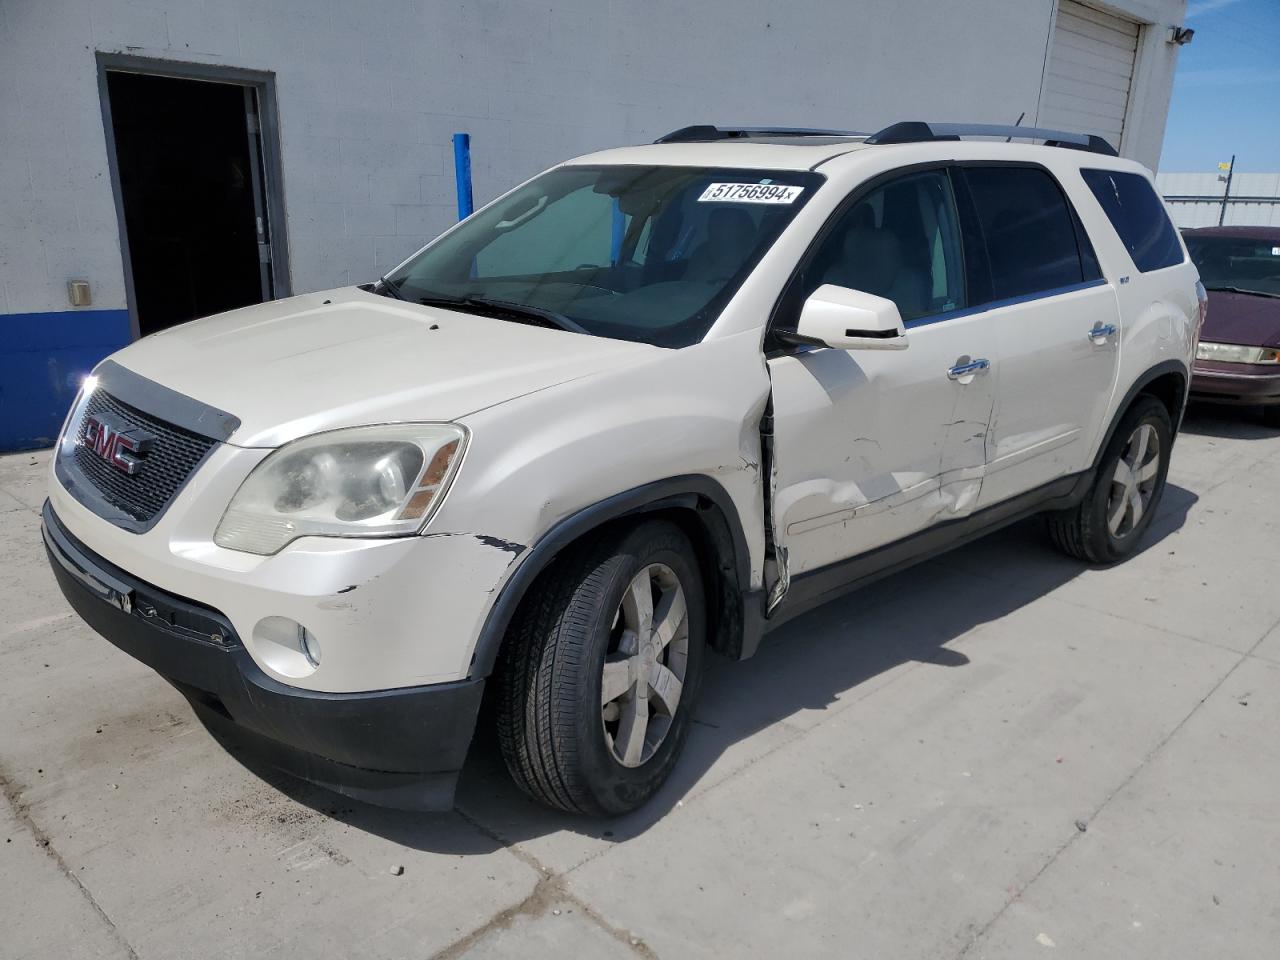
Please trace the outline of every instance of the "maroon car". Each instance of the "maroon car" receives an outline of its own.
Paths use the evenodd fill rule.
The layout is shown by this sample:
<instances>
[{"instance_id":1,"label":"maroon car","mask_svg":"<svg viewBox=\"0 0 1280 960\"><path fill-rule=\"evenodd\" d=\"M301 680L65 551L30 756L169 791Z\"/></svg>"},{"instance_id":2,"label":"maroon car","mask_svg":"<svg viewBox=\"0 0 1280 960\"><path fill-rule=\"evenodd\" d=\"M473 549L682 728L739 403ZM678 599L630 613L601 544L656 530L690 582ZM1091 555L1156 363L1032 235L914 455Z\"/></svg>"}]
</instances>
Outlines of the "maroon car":
<instances>
[{"instance_id":1,"label":"maroon car","mask_svg":"<svg viewBox=\"0 0 1280 960\"><path fill-rule=\"evenodd\" d=\"M1191 389L1193 396L1209 401L1262 406L1267 423L1280 427L1280 227L1229 226L1184 230L1183 235L1189 252L1208 291L1209 307L1194 368Z\"/></svg>"}]
</instances>

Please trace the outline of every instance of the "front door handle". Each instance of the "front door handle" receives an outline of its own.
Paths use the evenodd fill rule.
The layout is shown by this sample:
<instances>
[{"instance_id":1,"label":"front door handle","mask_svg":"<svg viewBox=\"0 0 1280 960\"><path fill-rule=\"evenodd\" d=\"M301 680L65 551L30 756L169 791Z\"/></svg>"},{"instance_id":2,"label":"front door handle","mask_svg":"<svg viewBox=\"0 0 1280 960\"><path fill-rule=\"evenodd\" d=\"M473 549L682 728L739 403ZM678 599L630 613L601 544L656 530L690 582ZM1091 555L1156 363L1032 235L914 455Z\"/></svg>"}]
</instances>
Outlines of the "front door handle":
<instances>
[{"instance_id":1,"label":"front door handle","mask_svg":"<svg viewBox=\"0 0 1280 960\"><path fill-rule=\"evenodd\" d=\"M1111 324L1103 324L1099 322L1094 325L1088 332L1088 339L1096 343L1099 343L1115 335L1118 331L1117 325Z\"/></svg>"},{"instance_id":2,"label":"front door handle","mask_svg":"<svg viewBox=\"0 0 1280 960\"><path fill-rule=\"evenodd\" d=\"M962 357L958 363L947 370L947 377L952 380L958 380L987 372L990 367L990 360L983 358L977 358L970 360Z\"/></svg>"}]
</instances>

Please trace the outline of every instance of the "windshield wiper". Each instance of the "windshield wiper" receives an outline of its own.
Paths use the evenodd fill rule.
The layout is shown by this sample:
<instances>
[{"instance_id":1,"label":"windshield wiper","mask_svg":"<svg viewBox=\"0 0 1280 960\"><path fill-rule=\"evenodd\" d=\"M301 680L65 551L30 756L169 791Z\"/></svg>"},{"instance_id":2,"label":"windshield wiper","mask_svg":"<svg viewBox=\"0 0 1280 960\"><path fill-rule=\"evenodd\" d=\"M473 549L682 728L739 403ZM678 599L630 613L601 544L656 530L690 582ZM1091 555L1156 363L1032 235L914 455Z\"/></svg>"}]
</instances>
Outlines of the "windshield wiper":
<instances>
[{"instance_id":1,"label":"windshield wiper","mask_svg":"<svg viewBox=\"0 0 1280 960\"><path fill-rule=\"evenodd\" d=\"M523 322L532 321L537 324L576 333L587 333L587 330L575 321L560 313L531 305L510 301L469 296L459 298L440 296L429 296L416 299L420 304L451 309L470 309L476 312L486 312L509 316Z\"/></svg>"},{"instance_id":2,"label":"windshield wiper","mask_svg":"<svg viewBox=\"0 0 1280 960\"><path fill-rule=\"evenodd\" d=\"M407 302L407 299L398 289L391 280L383 275L375 286L380 286L382 290L387 292L393 298Z\"/></svg>"},{"instance_id":3,"label":"windshield wiper","mask_svg":"<svg viewBox=\"0 0 1280 960\"><path fill-rule=\"evenodd\" d=\"M1206 290L1216 292L1228 292L1240 294L1272 298L1280 298L1280 293L1275 293L1263 291L1241 288L1233 286L1213 286L1211 287L1206 287Z\"/></svg>"}]
</instances>

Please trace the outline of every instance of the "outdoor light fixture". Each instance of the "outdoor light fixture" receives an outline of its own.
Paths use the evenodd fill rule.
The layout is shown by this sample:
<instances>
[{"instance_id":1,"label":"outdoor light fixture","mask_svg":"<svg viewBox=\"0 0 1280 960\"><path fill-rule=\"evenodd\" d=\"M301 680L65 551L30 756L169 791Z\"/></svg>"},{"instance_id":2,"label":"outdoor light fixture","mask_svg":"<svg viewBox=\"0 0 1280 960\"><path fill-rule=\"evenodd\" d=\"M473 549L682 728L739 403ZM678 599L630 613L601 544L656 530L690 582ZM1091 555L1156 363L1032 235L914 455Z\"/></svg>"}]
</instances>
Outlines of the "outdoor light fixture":
<instances>
[{"instance_id":1,"label":"outdoor light fixture","mask_svg":"<svg viewBox=\"0 0 1280 960\"><path fill-rule=\"evenodd\" d=\"M1181 26L1172 26L1169 42L1181 46L1188 44L1192 41L1195 33L1194 29Z\"/></svg>"}]
</instances>

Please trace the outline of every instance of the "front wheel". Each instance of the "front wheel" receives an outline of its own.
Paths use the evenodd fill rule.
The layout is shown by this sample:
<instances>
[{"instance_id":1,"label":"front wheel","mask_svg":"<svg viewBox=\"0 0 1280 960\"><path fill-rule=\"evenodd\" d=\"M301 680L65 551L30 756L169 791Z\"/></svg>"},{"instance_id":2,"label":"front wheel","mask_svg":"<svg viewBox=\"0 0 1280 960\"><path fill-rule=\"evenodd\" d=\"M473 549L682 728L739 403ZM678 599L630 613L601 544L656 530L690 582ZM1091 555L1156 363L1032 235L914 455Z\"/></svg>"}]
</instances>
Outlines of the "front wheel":
<instances>
[{"instance_id":1,"label":"front wheel","mask_svg":"<svg viewBox=\"0 0 1280 960\"><path fill-rule=\"evenodd\" d=\"M504 759L516 783L535 800L569 812L608 817L634 810L648 800L668 777L683 746L700 683L706 632L703 586L691 543L674 524L651 520L636 527L612 544L589 544L567 553L539 578L519 612L506 641L498 672L497 725Z\"/></svg>"},{"instance_id":2,"label":"front wheel","mask_svg":"<svg viewBox=\"0 0 1280 960\"><path fill-rule=\"evenodd\" d=\"M1172 423L1166 407L1154 397L1140 396L1124 416L1101 459L1089 490L1077 507L1049 515L1049 526L1054 542L1069 555L1091 563L1106 564L1118 562L1134 552L1143 534L1151 524L1165 487L1173 437Z\"/></svg>"}]
</instances>

